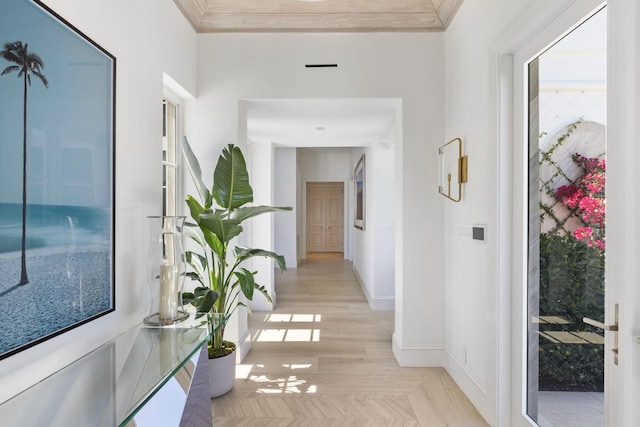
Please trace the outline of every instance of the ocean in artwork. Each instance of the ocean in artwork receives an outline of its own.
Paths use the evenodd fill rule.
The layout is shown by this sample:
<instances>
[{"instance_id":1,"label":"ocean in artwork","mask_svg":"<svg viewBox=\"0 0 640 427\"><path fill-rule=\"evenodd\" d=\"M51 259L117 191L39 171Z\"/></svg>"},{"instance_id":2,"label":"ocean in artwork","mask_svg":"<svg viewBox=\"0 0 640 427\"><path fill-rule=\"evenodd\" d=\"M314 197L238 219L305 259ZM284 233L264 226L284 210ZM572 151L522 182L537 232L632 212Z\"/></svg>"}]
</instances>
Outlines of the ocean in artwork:
<instances>
[{"instance_id":1,"label":"ocean in artwork","mask_svg":"<svg viewBox=\"0 0 640 427\"><path fill-rule=\"evenodd\" d=\"M113 308L112 281L112 221L110 208L75 206L27 205L26 240L26 264L29 284L19 286L21 266L22 204L0 203L0 325L0 356L68 328Z\"/></svg>"}]
</instances>

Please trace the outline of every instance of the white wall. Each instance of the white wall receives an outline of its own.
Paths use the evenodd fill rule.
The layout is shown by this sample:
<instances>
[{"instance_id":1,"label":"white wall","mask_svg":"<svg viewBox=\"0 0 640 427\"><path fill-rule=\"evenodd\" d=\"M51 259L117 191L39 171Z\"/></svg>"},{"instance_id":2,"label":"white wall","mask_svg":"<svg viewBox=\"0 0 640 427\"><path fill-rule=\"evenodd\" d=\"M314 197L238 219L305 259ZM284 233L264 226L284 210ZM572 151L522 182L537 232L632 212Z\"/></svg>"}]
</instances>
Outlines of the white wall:
<instances>
[{"instance_id":1,"label":"white wall","mask_svg":"<svg viewBox=\"0 0 640 427\"><path fill-rule=\"evenodd\" d=\"M508 413L509 403L499 395L498 381L506 379L500 376L499 363L509 363L502 356L510 353L510 348L498 349L500 282L498 235L500 224L499 198L510 196L500 193L499 171L501 166L510 164L511 158L504 159L496 141L493 125L496 121L495 100L502 94L491 83L495 76L492 52L494 44L522 13L529 2L522 0L493 0L486 2L464 2L445 35L446 65L446 139L462 138L464 154L469 156L468 182L463 189L463 199L460 203L446 202L444 227L446 278L446 337L447 349L446 368L490 424L497 425L500 412ZM483 244L458 236L458 228L482 223L487 226L487 243Z\"/></svg>"},{"instance_id":2,"label":"white wall","mask_svg":"<svg viewBox=\"0 0 640 427\"><path fill-rule=\"evenodd\" d=\"M293 207L293 211L287 212L280 212L274 216L275 236L275 243L274 241L275 252L284 256L285 258L287 269L293 268L297 268L297 226L296 221L298 214L297 212L299 208L296 204L297 194L297 179L296 175L297 157L295 148L275 148L275 169L274 173L275 197L275 206L286 206Z\"/></svg>"},{"instance_id":3,"label":"white wall","mask_svg":"<svg viewBox=\"0 0 640 427\"><path fill-rule=\"evenodd\" d=\"M104 1L98 0L44 0L46 4L117 58L116 93L116 247L115 265L116 311L1 361L0 366L0 403L8 398L137 323L148 313L149 307L145 268L148 245L146 216L161 214L161 163L163 71L190 91L195 92L196 35L171 0ZM149 11L153 11L153 19L149 19Z\"/></svg>"},{"instance_id":4,"label":"white wall","mask_svg":"<svg viewBox=\"0 0 640 427\"><path fill-rule=\"evenodd\" d=\"M444 352L444 278L441 225L442 219L442 200L437 194L437 148L444 140L444 68L443 34L204 34L198 35L198 100L187 105L186 132L198 156L216 158L222 145L231 142L245 143L240 136L241 124L238 118L238 101L245 99L314 98L398 98L402 100L402 124L397 133L394 216L395 220L396 250L395 280L396 298L396 331L394 335L394 351L401 364L442 364ZM322 69L306 69L305 63L337 62L338 68Z\"/></svg>"},{"instance_id":5,"label":"white wall","mask_svg":"<svg viewBox=\"0 0 640 427\"><path fill-rule=\"evenodd\" d=\"M352 171L351 158L351 148L299 148L300 158L301 174L306 181L316 181L320 182L341 181L350 179Z\"/></svg>"},{"instance_id":6,"label":"white wall","mask_svg":"<svg viewBox=\"0 0 640 427\"><path fill-rule=\"evenodd\" d=\"M302 177L300 162L300 157L296 151L296 163L295 167L296 173L296 226L296 237L297 259L297 264L298 266L306 255L306 250L302 243L302 237L304 232L303 223L304 219L303 214L303 197L306 192L305 186Z\"/></svg>"},{"instance_id":7,"label":"white wall","mask_svg":"<svg viewBox=\"0 0 640 427\"><path fill-rule=\"evenodd\" d=\"M353 170L363 153L365 157L365 191L366 195L365 206L365 230L354 229L354 241L353 262L355 271L371 308L375 310L393 310L395 306L395 228L394 205L395 195L394 191L395 179L395 148L380 144L374 144L368 147L353 150L352 163Z\"/></svg>"},{"instance_id":8,"label":"white wall","mask_svg":"<svg viewBox=\"0 0 640 427\"><path fill-rule=\"evenodd\" d=\"M274 170L275 160L275 151L273 144L267 143L256 144L252 142L247 149L249 161L247 166L253 191L253 204L273 206L275 199L275 174ZM278 214L260 215L243 224L245 231L239 238L241 244L274 252L274 243L275 229L274 216ZM256 293L251 303L252 308L258 310L271 310L277 299L275 284L275 273L272 259L264 257L253 257L248 267L253 271L257 271L255 278L256 282L265 287L272 300L272 304L260 293Z\"/></svg>"},{"instance_id":9,"label":"white wall","mask_svg":"<svg viewBox=\"0 0 640 427\"><path fill-rule=\"evenodd\" d=\"M367 173L372 179L367 205L371 204L373 222L374 242L373 246L374 252L372 260L374 267L374 276L373 293L370 303L373 309L388 310L394 310L395 290L395 222L393 206L395 205L395 148L380 144L376 144L371 147L371 162L367 167Z\"/></svg>"}]
</instances>

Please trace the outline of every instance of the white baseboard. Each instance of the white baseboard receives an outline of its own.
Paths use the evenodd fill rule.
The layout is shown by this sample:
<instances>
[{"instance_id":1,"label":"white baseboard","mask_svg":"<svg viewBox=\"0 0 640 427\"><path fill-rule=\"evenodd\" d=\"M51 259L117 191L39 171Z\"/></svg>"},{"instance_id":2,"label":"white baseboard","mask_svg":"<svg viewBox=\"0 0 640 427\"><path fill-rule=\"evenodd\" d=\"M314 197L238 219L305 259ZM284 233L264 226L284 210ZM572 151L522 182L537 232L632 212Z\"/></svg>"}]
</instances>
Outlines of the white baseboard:
<instances>
[{"instance_id":1,"label":"white baseboard","mask_svg":"<svg viewBox=\"0 0 640 427\"><path fill-rule=\"evenodd\" d=\"M377 297L379 298L368 299L370 307L374 311L395 311L395 297Z\"/></svg>"},{"instance_id":2,"label":"white baseboard","mask_svg":"<svg viewBox=\"0 0 640 427\"><path fill-rule=\"evenodd\" d=\"M354 264L353 270L370 307L374 311L395 311L395 296L377 297L372 297L365 286L364 286L363 282L355 265Z\"/></svg>"},{"instance_id":3,"label":"white baseboard","mask_svg":"<svg viewBox=\"0 0 640 427\"><path fill-rule=\"evenodd\" d=\"M242 363L242 362L249 352L251 348L251 335L247 329L243 335L236 344L236 363L238 364Z\"/></svg>"},{"instance_id":4,"label":"white baseboard","mask_svg":"<svg viewBox=\"0 0 640 427\"><path fill-rule=\"evenodd\" d=\"M492 420L494 416L493 411L488 407L490 404L486 391L483 387L475 381L464 366L459 363L456 359L452 357L450 353L446 351L445 369L467 397L485 419L486 420Z\"/></svg>"},{"instance_id":5,"label":"white baseboard","mask_svg":"<svg viewBox=\"0 0 640 427\"><path fill-rule=\"evenodd\" d=\"M413 347L401 346L398 342L395 334L394 333L392 346L393 352L400 366L405 367L444 367L445 359L446 355L444 347Z\"/></svg>"}]
</instances>

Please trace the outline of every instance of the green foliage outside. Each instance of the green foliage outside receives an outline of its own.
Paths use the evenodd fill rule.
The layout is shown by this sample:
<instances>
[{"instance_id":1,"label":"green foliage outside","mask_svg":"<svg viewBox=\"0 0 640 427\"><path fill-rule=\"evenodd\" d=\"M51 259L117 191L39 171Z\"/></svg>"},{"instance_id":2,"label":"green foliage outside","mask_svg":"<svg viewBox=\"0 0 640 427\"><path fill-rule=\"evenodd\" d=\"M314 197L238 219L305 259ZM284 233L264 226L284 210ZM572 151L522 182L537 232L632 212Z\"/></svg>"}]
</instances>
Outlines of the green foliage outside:
<instances>
[{"instance_id":1,"label":"green foliage outside","mask_svg":"<svg viewBox=\"0 0 640 427\"><path fill-rule=\"evenodd\" d=\"M557 316L567 320L570 324L540 324L540 330L571 331L585 331L598 332L595 328L583 323L582 318L586 316L603 322L604 304L604 252L570 235L540 234L540 316ZM604 352L603 345L554 343L542 336L539 341L539 390L587 391L603 391Z\"/></svg>"},{"instance_id":2,"label":"green foliage outside","mask_svg":"<svg viewBox=\"0 0 640 427\"><path fill-rule=\"evenodd\" d=\"M604 392L604 346L593 344L571 344L543 342L541 338L539 358L540 368L538 389L546 391L568 391L591 392Z\"/></svg>"}]
</instances>

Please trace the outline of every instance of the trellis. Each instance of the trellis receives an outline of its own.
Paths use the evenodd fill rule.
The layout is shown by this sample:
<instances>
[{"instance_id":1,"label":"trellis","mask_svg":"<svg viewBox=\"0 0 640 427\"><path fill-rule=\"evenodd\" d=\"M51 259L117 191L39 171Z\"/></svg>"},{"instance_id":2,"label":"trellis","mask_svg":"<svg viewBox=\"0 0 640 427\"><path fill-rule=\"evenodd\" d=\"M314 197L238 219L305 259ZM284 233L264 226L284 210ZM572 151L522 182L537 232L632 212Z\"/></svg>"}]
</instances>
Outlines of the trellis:
<instances>
[{"instance_id":1,"label":"trellis","mask_svg":"<svg viewBox=\"0 0 640 427\"><path fill-rule=\"evenodd\" d=\"M546 139L541 145L539 152L540 177L539 181L540 197L540 220L542 233L565 235L571 234L578 228L586 225L578 213L578 209L568 207L555 198L555 194L560 186L574 184L584 172L572 159L573 153L578 153L584 156L602 158L605 150L605 125L580 119L563 128L558 132ZM547 135L543 134L541 139Z\"/></svg>"}]
</instances>

